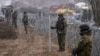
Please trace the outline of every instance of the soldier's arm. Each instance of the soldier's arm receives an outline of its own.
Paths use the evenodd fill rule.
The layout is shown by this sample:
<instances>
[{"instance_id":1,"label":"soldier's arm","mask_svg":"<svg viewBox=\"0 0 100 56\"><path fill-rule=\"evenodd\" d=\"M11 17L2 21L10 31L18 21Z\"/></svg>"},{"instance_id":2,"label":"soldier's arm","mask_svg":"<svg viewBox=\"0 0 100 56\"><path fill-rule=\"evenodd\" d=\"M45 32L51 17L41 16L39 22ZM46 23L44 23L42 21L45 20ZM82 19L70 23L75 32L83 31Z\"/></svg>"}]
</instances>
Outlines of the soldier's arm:
<instances>
[{"instance_id":1,"label":"soldier's arm","mask_svg":"<svg viewBox=\"0 0 100 56\"><path fill-rule=\"evenodd\" d=\"M86 45L86 47L85 47L89 53L92 51L92 42L88 42Z\"/></svg>"},{"instance_id":2,"label":"soldier's arm","mask_svg":"<svg viewBox=\"0 0 100 56\"><path fill-rule=\"evenodd\" d=\"M56 27L52 26L51 25L51 29L56 29Z\"/></svg>"},{"instance_id":3,"label":"soldier's arm","mask_svg":"<svg viewBox=\"0 0 100 56\"><path fill-rule=\"evenodd\" d=\"M83 51L84 47L84 43L82 41L78 44L77 53L78 53L82 51Z\"/></svg>"},{"instance_id":4,"label":"soldier's arm","mask_svg":"<svg viewBox=\"0 0 100 56\"><path fill-rule=\"evenodd\" d=\"M64 21L65 24L63 24L67 27L68 26L67 21Z\"/></svg>"}]
</instances>

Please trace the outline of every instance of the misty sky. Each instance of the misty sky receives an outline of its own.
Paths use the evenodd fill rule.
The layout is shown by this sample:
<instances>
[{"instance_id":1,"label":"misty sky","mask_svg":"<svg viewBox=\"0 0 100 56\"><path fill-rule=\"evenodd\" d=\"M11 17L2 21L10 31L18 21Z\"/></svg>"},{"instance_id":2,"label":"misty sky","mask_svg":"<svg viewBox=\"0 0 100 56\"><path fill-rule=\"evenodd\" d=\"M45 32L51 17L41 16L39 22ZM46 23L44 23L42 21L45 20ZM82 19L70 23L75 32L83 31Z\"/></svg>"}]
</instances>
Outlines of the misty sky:
<instances>
[{"instance_id":1,"label":"misty sky","mask_svg":"<svg viewBox=\"0 0 100 56\"><path fill-rule=\"evenodd\" d=\"M61 4L65 4L69 2L73 2L74 0L0 0L0 5L10 4L12 2L10 1L16 2L14 1L19 1L29 4L33 6L40 6L45 7L46 6L47 7L52 5Z\"/></svg>"},{"instance_id":2,"label":"misty sky","mask_svg":"<svg viewBox=\"0 0 100 56\"><path fill-rule=\"evenodd\" d=\"M62 4L64 4L75 1L73 0L25 0L27 1L31 4L33 4L40 6L47 7L53 5ZM32 2L29 2L30 1ZM36 3L34 3L34 2L35 2Z\"/></svg>"}]
</instances>

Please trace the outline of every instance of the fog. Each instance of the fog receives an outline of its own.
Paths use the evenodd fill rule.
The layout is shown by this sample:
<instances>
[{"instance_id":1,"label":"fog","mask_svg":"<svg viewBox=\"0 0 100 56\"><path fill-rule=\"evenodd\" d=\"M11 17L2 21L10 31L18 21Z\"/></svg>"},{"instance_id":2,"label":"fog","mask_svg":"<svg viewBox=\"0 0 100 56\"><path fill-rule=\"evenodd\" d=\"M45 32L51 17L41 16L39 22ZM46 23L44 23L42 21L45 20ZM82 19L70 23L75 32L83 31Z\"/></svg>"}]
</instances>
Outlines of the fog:
<instances>
[{"instance_id":1,"label":"fog","mask_svg":"<svg viewBox=\"0 0 100 56\"><path fill-rule=\"evenodd\" d=\"M53 5L64 4L72 2L74 2L74 0L0 0L0 6L3 6L8 5L12 3L14 3L19 1L21 3L35 7L39 6L43 7L47 7Z\"/></svg>"},{"instance_id":2,"label":"fog","mask_svg":"<svg viewBox=\"0 0 100 56\"><path fill-rule=\"evenodd\" d=\"M21 7L25 7L29 6L34 7L49 7L53 5L57 5L71 3L83 2L86 0L0 0L0 7L5 6L12 4L16 6L16 8ZM29 14L30 18L29 21L30 23L29 24L34 27L34 31L39 32L39 34L46 35L44 34L48 35L49 23L48 24L49 20L48 19L50 15L45 15L44 13L44 17L42 14L42 17L39 17L38 14ZM78 33L79 34L78 28L77 29L73 29L73 28L69 26L68 28L67 35L68 38L67 38L72 44L72 46L75 46L79 39L78 37L79 37ZM51 20L52 24L50 25L54 25L57 18L57 16L51 16ZM99 34L95 34L93 39L94 43L96 43L96 45L100 44L96 42L96 38L97 39L99 39ZM94 46L93 50L93 54L95 54L92 56L94 56L100 53L100 52L98 53L95 46ZM22 20L21 16L22 18L21 13L19 13L19 19L18 17L19 21L18 21L20 25L22 21L20 20ZM75 24L75 26L79 27L78 26L77 24L81 24L77 22L79 21L76 22L75 20L71 20L74 21L71 23ZM69 17L69 19L74 18L74 19L76 18L72 16L68 16L64 18L68 19ZM52 35L55 35L56 34L55 31L52 31ZM98 51L100 48L100 47L98 47ZM97 31L96 33L98 33ZM73 34L70 34L71 33Z\"/></svg>"}]
</instances>

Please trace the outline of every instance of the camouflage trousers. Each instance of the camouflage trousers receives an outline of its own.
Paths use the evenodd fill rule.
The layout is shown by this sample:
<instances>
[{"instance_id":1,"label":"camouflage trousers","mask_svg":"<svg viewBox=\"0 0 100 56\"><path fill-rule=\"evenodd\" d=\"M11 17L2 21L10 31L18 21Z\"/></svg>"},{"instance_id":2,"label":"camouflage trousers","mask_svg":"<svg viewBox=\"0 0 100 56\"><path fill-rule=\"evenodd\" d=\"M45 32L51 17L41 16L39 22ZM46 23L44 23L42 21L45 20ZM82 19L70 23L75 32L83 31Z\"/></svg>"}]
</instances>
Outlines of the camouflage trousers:
<instances>
[{"instance_id":1,"label":"camouflage trousers","mask_svg":"<svg viewBox=\"0 0 100 56\"><path fill-rule=\"evenodd\" d=\"M59 47L59 51L65 51L65 34L57 34Z\"/></svg>"},{"instance_id":2,"label":"camouflage trousers","mask_svg":"<svg viewBox=\"0 0 100 56\"><path fill-rule=\"evenodd\" d=\"M24 25L24 29L27 35L28 31L28 23L23 23Z\"/></svg>"},{"instance_id":3,"label":"camouflage trousers","mask_svg":"<svg viewBox=\"0 0 100 56\"><path fill-rule=\"evenodd\" d=\"M14 20L13 19L12 24L14 27L15 28L17 29L17 22L18 21Z\"/></svg>"}]
</instances>

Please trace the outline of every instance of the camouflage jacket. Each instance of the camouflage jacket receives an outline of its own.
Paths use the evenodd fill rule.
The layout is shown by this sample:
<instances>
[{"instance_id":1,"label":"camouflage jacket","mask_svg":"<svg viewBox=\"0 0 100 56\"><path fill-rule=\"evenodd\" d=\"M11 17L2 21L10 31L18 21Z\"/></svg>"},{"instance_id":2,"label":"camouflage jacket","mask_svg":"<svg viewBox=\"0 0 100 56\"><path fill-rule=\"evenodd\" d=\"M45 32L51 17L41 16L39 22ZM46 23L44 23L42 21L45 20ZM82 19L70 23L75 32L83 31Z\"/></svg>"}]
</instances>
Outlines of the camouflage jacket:
<instances>
[{"instance_id":1,"label":"camouflage jacket","mask_svg":"<svg viewBox=\"0 0 100 56\"><path fill-rule=\"evenodd\" d=\"M67 23L64 19L64 26L65 26L64 30L57 30L56 28L56 32L59 33L66 33L67 27Z\"/></svg>"},{"instance_id":2,"label":"camouflage jacket","mask_svg":"<svg viewBox=\"0 0 100 56\"><path fill-rule=\"evenodd\" d=\"M92 43L91 36L89 36L85 35L81 37L84 38L79 42L77 50L77 56L91 56L92 47Z\"/></svg>"},{"instance_id":3,"label":"camouflage jacket","mask_svg":"<svg viewBox=\"0 0 100 56\"><path fill-rule=\"evenodd\" d=\"M25 23L28 23L28 16L26 15L24 15L22 20L24 24Z\"/></svg>"}]
</instances>

